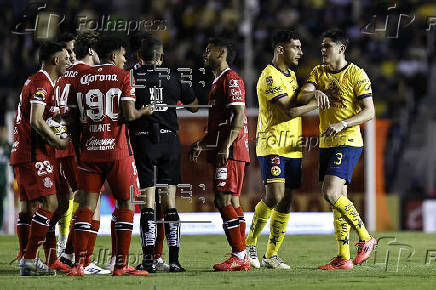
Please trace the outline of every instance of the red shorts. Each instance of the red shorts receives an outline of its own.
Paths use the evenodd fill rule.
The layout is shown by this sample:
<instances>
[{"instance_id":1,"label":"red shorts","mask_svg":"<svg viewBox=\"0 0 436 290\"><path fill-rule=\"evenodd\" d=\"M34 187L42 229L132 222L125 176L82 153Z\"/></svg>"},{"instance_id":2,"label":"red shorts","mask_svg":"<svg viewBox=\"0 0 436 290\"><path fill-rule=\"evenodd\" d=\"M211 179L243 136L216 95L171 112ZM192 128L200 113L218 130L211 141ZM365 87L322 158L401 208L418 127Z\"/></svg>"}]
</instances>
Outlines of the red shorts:
<instances>
[{"instance_id":1,"label":"red shorts","mask_svg":"<svg viewBox=\"0 0 436 290\"><path fill-rule=\"evenodd\" d=\"M77 164L75 156L69 156L58 159L60 163L60 170L62 174L66 179L73 192L74 192L78 189L77 178Z\"/></svg>"},{"instance_id":2,"label":"red shorts","mask_svg":"<svg viewBox=\"0 0 436 290\"><path fill-rule=\"evenodd\" d=\"M57 163L49 160L48 160L19 164L14 167L15 174L18 185L20 197L20 201L31 201L39 199L39 198L51 195L56 194L56 172L58 172Z\"/></svg>"},{"instance_id":3,"label":"red shorts","mask_svg":"<svg viewBox=\"0 0 436 290\"><path fill-rule=\"evenodd\" d=\"M228 160L226 167L222 168L215 168L214 181L214 186L217 191L222 192L230 192L234 195L240 196L242 189L244 177L244 173L246 162L236 161L232 160Z\"/></svg>"},{"instance_id":4,"label":"red shorts","mask_svg":"<svg viewBox=\"0 0 436 290\"><path fill-rule=\"evenodd\" d=\"M132 193L134 198L140 194L139 191L137 172L133 156L121 159L105 162L79 162L78 167L78 188L84 192L93 193L100 193L102 187L106 179L116 200L130 200L130 190L133 189Z\"/></svg>"},{"instance_id":5,"label":"red shorts","mask_svg":"<svg viewBox=\"0 0 436 290\"><path fill-rule=\"evenodd\" d=\"M56 193L59 194L69 194L70 190L68 184L69 184L62 169L62 167L61 160L57 159L56 161L56 165L57 167L55 171L55 179Z\"/></svg>"}]
</instances>

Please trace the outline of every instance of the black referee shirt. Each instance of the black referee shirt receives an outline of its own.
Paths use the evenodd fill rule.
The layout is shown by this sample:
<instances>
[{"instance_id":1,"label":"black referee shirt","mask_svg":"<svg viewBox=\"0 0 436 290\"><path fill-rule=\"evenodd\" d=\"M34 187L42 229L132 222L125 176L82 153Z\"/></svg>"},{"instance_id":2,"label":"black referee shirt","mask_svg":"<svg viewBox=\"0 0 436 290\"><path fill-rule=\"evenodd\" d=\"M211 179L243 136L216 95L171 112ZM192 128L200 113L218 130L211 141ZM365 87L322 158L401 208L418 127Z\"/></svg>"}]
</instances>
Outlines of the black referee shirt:
<instances>
[{"instance_id":1,"label":"black referee shirt","mask_svg":"<svg viewBox=\"0 0 436 290\"><path fill-rule=\"evenodd\" d=\"M147 105L153 102L156 104L176 105L179 100L184 104L191 104L195 99L195 95L193 90L188 84L182 83L179 76L171 71L169 74L169 80L167 77L168 73L160 71L155 71L153 65L142 65L141 67L133 69L133 73L135 81L135 90L136 100L135 105L136 109L140 109L143 105ZM150 131L153 123L159 123L160 128L175 131L179 128L177 120L176 107L157 107L152 115L142 117L130 123L129 128L133 133L143 131ZM144 88L137 88L138 84L146 87Z\"/></svg>"}]
</instances>

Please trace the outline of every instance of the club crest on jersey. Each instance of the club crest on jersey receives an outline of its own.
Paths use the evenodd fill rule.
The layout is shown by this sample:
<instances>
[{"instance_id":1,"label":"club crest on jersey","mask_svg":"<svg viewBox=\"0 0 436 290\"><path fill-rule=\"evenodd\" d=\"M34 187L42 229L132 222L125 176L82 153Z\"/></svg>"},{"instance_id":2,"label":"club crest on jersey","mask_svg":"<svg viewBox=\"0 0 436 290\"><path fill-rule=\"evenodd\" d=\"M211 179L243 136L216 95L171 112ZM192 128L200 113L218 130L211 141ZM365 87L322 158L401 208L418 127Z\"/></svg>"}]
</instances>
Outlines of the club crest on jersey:
<instances>
[{"instance_id":1,"label":"club crest on jersey","mask_svg":"<svg viewBox=\"0 0 436 290\"><path fill-rule=\"evenodd\" d=\"M45 177L43 180L44 187L49 188L51 188L53 186L53 182L52 181L49 177Z\"/></svg>"},{"instance_id":2,"label":"club crest on jersey","mask_svg":"<svg viewBox=\"0 0 436 290\"><path fill-rule=\"evenodd\" d=\"M266 83L268 86L272 86L273 82L273 80L272 76L268 76L267 78L266 76Z\"/></svg>"},{"instance_id":3,"label":"club crest on jersey","mask_svg":"<svg viewBox=\"0 0 436 290\"><path fill-rule=\"evenodd\" d=\"M279 165L280 163L280 156L271 156L270 159L270 163L273 165Z\"/></svg>"},{"instance_id":4,"label":"club crest on jersey","mask_svg":"<svg viewBox=\"0 0 436 290\"><path fill-rule=\"evenodd\" d=\"M239 87L239 83L238 80L237 80L231 79L233 80L229 80L229 86L230 88Z\"/></svg>"},{"instance_id":5,"label":"club crest on jersey","mask_svg":"<svg viewBox=\"0 0 436 290\"><path fill-rule=\"evenodd\" d=\"M38 100L39 101L44 101L45 97L47 94L47 92L42 88L38 88L36 93L34 94L34 98Z\"/></svg>"},{"instance_id":6,"label":"club crest on jersey","mask_svg":"<svg viewBox=\"0 0 436 290\"><path fill-rule=\"evenodd\" d=\"M279 176L281 174L281 170L279 166L273 166L271 169L271 174L274 176Z\"/></svg>"}]
</instances>

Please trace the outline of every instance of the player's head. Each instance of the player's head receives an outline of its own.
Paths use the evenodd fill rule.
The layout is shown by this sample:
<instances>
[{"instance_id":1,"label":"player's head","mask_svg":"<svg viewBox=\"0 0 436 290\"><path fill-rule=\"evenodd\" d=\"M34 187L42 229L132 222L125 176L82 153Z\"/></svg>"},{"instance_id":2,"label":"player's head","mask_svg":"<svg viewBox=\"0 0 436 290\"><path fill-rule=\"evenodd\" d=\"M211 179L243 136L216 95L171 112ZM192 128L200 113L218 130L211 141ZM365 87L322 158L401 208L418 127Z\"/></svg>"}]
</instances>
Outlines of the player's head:
<instances>
[{"instance_id":1,"label":"player's head","mask_svg":"<svg viewBox=\"0 0 436 290\"><path fill-rule=\"evenodd\" d=\"M337 29L333 29L327 31L323 33L323 41L321 45L322 60L324 64L331 64L336 62L342 58L345 58L345 52L349 42L349 39L343 31Z\"/></svg>"},{"instance_id":2,"label":"player's head","mask_svg":"<svg viewBox=\"0 0 436 290\"><path fill-rule=\"evenodd\" d=\"M42 44L39 50L39 57L41 62L44 67L51 66L55 67L55 71L59 77L65 73L67 67L71 65L70 57L65 47L65 43L49 41Z\"/></svg>"},{"instance_id":3,"label":"player's head","mask_svg":"<svg viewBox=\"0 0 436 290\"><path fill-rule=\"evenodd\" d=\"M107 35L103 35L105 36L101 36L97 44L96 49L98 55L103 63L111 63L115 65L120 68L123 68L126 61L125 55L126 53L126 44L123 39L115 36Z\"/></svg>"},{"instance_id":4,"label":"player's head","mask_svg":"<svg viewBox=\"0 0 436 290\"><path fill-rule=\"evenodd\" d=\"M163 44L160 38L156 36L152 35L148 35L147 37L143 38L141 42L141 46L139 52L139 56L142 61L149 64L161 65L163 62L164 53L163 48Z\"/></svg>"},{"instance_id":5,"label":"player's head","mask_svg":"<svg viewBox=\"0 0 436 290\"><path fill-rule=\"evenodd\" d=\"M77 59L82 60L88 57L91 62L91 66L93 64L99 64L100 60L98 55L96 51L96 47L99 39L99 33L94 31L87 31L79 34L76 41L75 46L75 51Z\"/></svg>"},{"instance_id":6,"label":"player's head","mask_svg":"<svg viewBox=\"0 0 436 290\"><path fill-rule=\"evenodd\" d=\"M275 32L272 38L272 46L274 50L274 58L282 58L284 63L288 66L294 66L298 65L301 58L303 54L301 44L300 37L296 31L290 30L280 30Z\"/></svg>"},{"instance_id":7,"label":"player's head","mask_svg":"<svg viewBox=\"0 0 436 290\"><path fill-rule=\"evenodd\" d=\"M203 55L205 65L210 67L213 69L219 67L222 63L226 63L228 65L232 64L236 56L235 48L231 41L220 37L212 38L208 39L208 44Z\"/></svg>"},{"instance_id":8,"label":"player's head","mask_svg":"<svg viewBox=\"0 0 436 290\"><path fill-rule=\"evenodd\" d=\"M133 58L135 62L140 63L141 61L140 53L142 42L144 39L151 36L151 34L147 32L137 32L139 33L134 33L129 39L130 50L132 54Z\"/></svg>"},{"instance_id":9,"label":"player's head","mask_svg":"<svg viewBox=\"0 0 436 290\"><path fill-rule=\"evenodd\" d=\"M68 51L70 58L71 63L74 64L76 61L76 57L75 50L74 52L75 46L76 36L72 33L67 32L62 34L61 35L58 40L60 42L61 42L65 43L67 51Z\"/></svg>"}]
</instances>

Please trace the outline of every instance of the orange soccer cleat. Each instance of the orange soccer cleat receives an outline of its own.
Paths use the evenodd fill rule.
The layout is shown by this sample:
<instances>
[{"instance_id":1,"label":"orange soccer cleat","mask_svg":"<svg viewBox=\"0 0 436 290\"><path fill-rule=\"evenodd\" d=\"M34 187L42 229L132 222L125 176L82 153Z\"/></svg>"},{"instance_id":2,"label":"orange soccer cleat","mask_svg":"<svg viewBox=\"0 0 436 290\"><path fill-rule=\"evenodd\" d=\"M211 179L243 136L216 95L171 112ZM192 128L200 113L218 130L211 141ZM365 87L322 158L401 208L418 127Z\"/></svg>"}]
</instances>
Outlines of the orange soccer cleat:
<instances>
[{"instance_id":1,"label":"orange soccer cleat","mask_svg":"<svg viewBox=\"0 0 436 290\"><path fill-rule=\"evenodd\" d=\"M371 239L367 242L358 242L354 244L358 247L357 253L353 261L354 264L357 265L361 264L369 258L371 253L376 247L377 246L377 242L375 238L371 236Z\"/></svg>"},{"instance_id":2,"label":"orange soccer cleat","mask_svg":"<svg viewBox=\"0 0 436 290\"><path fill-rule=\"evenodd\" d=\"M353 267L353 262L350 260L343 259L339 257L334 257L331 261L331 262L325 265L319 266L318 269L325 270L348 269L352 269Z\"/></svg>"},{"instance_id":3,"label":"orange soccer cleat","mask_svg":"<svg viewBox=\"0 0 436 290\"><path fill-rule=\"evenodd\" d=\"M149 274L147 271L143 270L137 270L134 268L130 266L126 266L123 268L118 268L115 266L113 273L112 271L112 276L133 275L131 276L148 276Z\"/></svg>"},{"instance_id":4,"label":"orange soccer cleat","mask_svg":"<svg viewBox=\"0 0 436 290\"><path fill-rule=\"evenodd\" d=\"M231 257L222 263L218 264L215 264L213 267L215 271L245 271L250 270L250 262L245 254L245 259L241 259L236 256L232 254Z\"/></svg>"},{"instance_id":5,"label":"orange soccer cleat","mask_svg":"<svg viewBox=\"0 0 436 290\"><path fill-rule=\"evenodd\" d=\"M71 269L71 271L66 275L69 276L84 276L84 268L82 264L78 264L74 265Z\"/></svg>"},{"instance_id":6,"label":"orange soccer cleat","mask_svg":"<svg viewBox=\"0 0 436 290\"><path fill-rule=\"evenodd\" d=\"M56 261L49 265L48 266L49 268L54 270L57 271L64 273L68 273L72 270L71 269L68 265L64 264L57 259Z\"/></svg>"}]
</instances>

